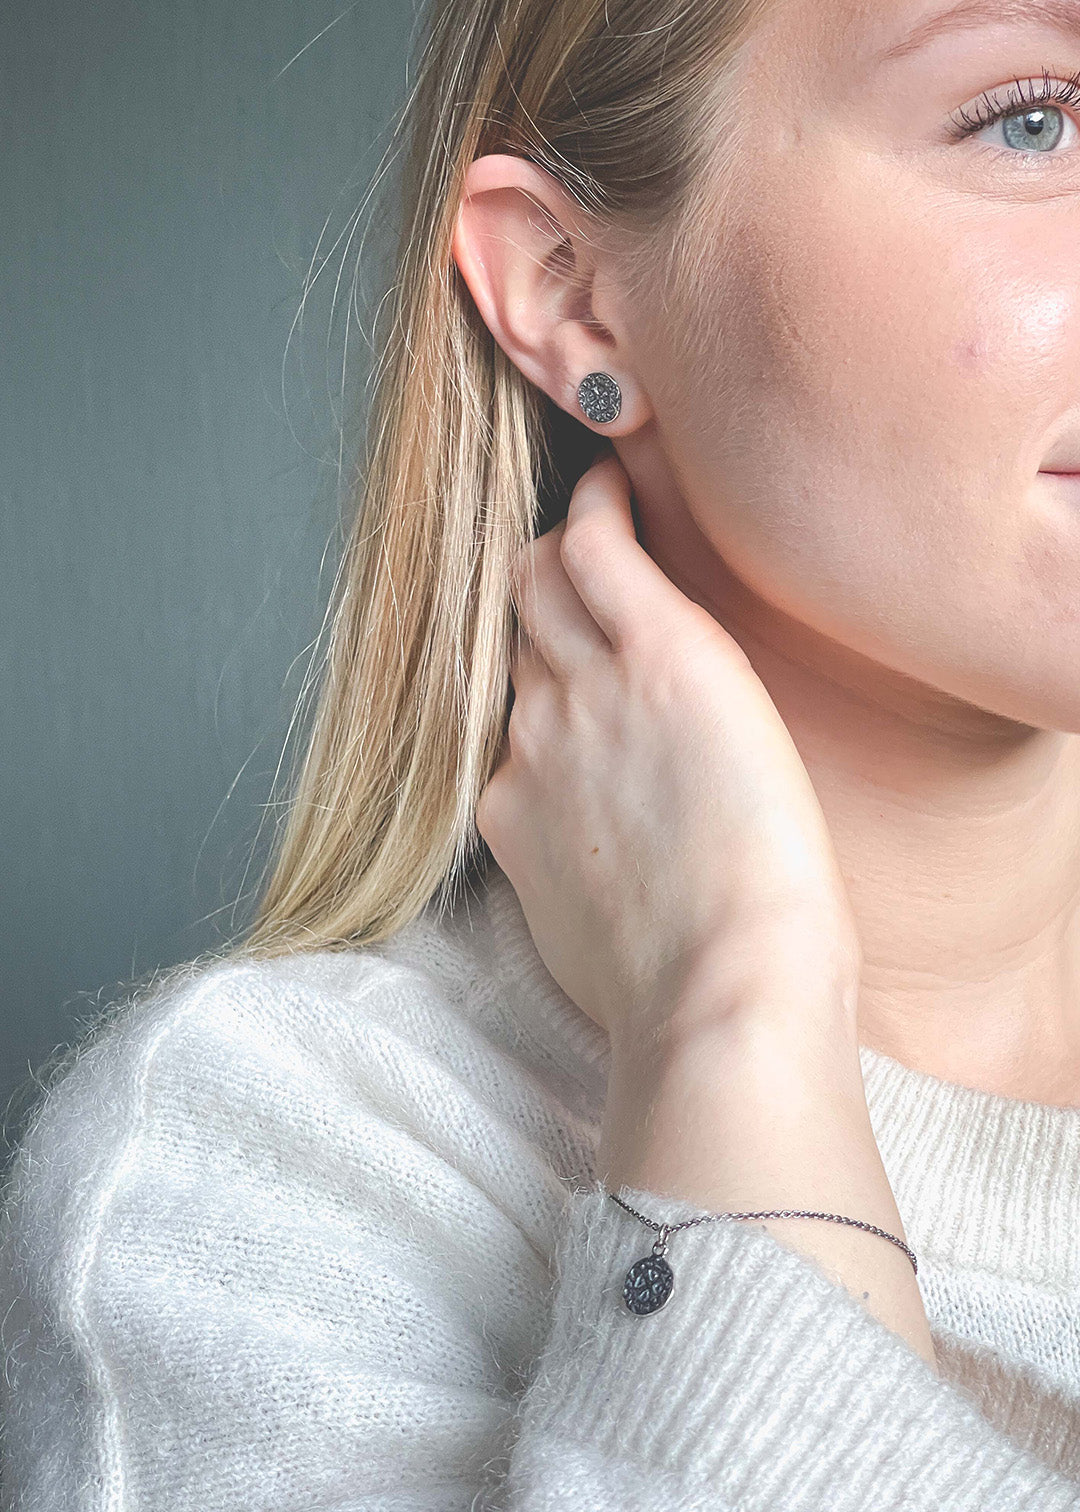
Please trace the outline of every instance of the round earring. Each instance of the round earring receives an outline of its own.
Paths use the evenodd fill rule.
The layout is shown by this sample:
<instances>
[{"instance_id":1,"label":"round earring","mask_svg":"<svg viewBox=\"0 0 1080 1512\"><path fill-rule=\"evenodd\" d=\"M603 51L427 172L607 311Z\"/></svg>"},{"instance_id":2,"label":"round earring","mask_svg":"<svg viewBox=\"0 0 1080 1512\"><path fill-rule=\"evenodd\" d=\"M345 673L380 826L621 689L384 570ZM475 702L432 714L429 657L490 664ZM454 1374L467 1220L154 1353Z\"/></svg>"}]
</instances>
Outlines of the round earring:
<instances>
[{"instance_id":1,"label":"round earring","mask_svg":"<svg viewBox=\"0 0 1080 1512\"><path fill-rule=\"evenodd\" d=\"M596 423L609 423L619 416L621 405L621 392L618 384L610 374L597 370L586 375L578 385L577 396L579 404L588 419Z\"/></svg>"}]
</instances>

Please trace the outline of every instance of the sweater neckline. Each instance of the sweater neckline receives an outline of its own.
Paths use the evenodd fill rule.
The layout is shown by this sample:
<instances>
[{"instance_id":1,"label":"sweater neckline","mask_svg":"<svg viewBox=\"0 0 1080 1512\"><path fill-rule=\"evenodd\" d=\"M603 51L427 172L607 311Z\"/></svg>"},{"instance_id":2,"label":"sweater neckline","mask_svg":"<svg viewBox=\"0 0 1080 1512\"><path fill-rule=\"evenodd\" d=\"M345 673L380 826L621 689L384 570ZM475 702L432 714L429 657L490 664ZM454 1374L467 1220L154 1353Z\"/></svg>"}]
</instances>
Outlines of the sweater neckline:
<instances>
[{"instance_id":1,"label":"sweater neckline","mask_svg":"<svg viewBox=\"0 0 1080 1512\"><path fill-rule=\"evenodd\" d=\"M939 1262L1063 1289L1080 1287L1080 1107L1051 1105L1023 1100L941 1079L860 1042L859 1053L872 1128L903 1220L905 1235L923 1265ZM544 1036L547 1052L594 1094L601 1109L610 1055L609 1036L562 991L538 954L516 892L505 873L491 860L485 875L486 904L500 975L513 1007L533 1033Z\"/></svg>"}]
</instances>

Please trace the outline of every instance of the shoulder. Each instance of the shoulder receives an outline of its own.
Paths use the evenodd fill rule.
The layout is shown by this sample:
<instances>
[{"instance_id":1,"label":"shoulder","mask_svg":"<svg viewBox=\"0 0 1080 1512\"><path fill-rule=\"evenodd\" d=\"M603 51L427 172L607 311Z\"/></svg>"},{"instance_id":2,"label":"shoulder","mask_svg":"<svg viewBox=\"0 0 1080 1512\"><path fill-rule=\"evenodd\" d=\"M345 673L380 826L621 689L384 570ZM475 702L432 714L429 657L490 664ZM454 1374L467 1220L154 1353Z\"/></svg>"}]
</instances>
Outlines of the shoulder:
<instances>
[{"instance_id":1,"label":"shoulder","mask_svg":"<svg viewBox=\"0 0 1080 1512\"><path fill-rule=\"evenodd\" d=\"M423 915L383 946L343 951L321 950L265 960L199 958L170 968L107 1013L79 1043L39 1101L20 1141L8 1176L0 1232L20 1259L16 1286L43 1299L74 1296L93 1265L117 1265L108 1285L113 1296L143 1269L167 1275L173 1257L219 1241L221 1227L256 1226L266 1245L308 1244L320 1222L365 1228L371 1211L390 1215L407 1244L424 1222L509 1228L546 1263L570 1182L588 1165L592 1131L569 1115L560 1095L516 1049L516 1029L506 1024L483 956L466 933Z\"/></svg>"},{"instance_id":2,"label":"shoulder","mask_svg":"<svg viewBox=\"0 0 1080 1512\"><path fill-rule=\"evenodd\" d=\"M488 985L480 950L458 928L439 925L426 912L388 941L367 948L321 949L260 959L209 953L156 971L96 1016L51 1070L26 1121L14 1170L48 1164L53 1143L84 1144L88 1163L104 1145L147 1122L164 1096L172 1099L172 1116L227 1118L288 1085L295 1102L317 1092L361 1099L378 1084L380 1068L432 1062L465 1066L499 1038L498 1030L483 1020Z\"/></svg>"},{"instance_id":3,"label":"shoulder","mask_svg":"<svg viewBox=\"0 0 1080 1512\"><path fill-rule=\"evenodd\" d=\"M559 1170L569 1148L562 1112L478 1010L470 955L449 933L420 920L387 947L256 961L192 961L166 971L95 1025L41 1099L15 1154L0 1230L0 1316L8 1365L10 1459L25 1486L71 1473L82 1483L121 1475L153 1489L145 1504L163 1508L218 1494L237 1472L238 1445L249 1446L252 1483L239 1494L254 1507L263 1475L296 1476L295 1505L312 1505L327 1489L370 1488L389 1414L403 1442L422 1426L466 1464L484 1459L539 1343L542 1301L568 1192Z\"/></svg>"},{"instance_id":4,"label":"shoulder","mask_svg":"<svg viewBox=\"0 0 1080 1512\"><path fill-rule=\"evenodd\" d=\"M78 1161L84 1179L114 1156L116 1142L138 1138L167 1107L172 1123L216 1115L216 1122L246 1112L252 1100L269 1091L268 1076L287 1067L295 1088L322 1082L341 1071L344 1037L362 1039L372 1019L392 1030L392 1012L401 999L437 1001L439 989L423 974L374 954L322 952L260 961L201 957L158 971L99 1015L68 1049L40 1091L19 1142L9 1182L15 1187L32 1176L39 1185L54 1168L59 1148ZM453 1030L449 1019L443 1015L444 1032Z\"/></svg>"}]
</instances>

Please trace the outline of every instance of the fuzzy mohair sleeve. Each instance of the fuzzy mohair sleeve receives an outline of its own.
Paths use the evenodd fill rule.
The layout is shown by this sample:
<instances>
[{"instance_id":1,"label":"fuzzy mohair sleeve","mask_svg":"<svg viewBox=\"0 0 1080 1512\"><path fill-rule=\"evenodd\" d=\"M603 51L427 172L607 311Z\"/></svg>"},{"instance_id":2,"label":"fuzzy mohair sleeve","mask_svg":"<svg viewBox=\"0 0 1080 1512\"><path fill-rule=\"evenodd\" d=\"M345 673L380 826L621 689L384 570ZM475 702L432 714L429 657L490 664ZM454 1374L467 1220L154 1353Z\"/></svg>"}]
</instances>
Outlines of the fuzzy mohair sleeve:
<instances>
[{"instance_id":1,"label":"fuzzy mohair sleeve","mask_svg":"<svg viewBox=\"0 0 1080 1512\"><path fill-rule=\"evenodd\" d=\"M492 1043L430 976L373 956L292 974L287 965L231 964L177 976L93 1037L43 1101L19 1148L4 1208L0 1303L5 1351L5 1505L18 1512L647 1512L1054 1512L1080 1508L1080 1490L997 1432L975 1406L805 1257L750 1224L702 1224L672 1239L677 1288L659 1313L637 1318L620 1304L625 1269L650 1250L652 1234L589 1181L566 1179L589 1135L505 1045ZM622 1188L632 1204L671 1221L698 1212L688 1203Z\"/></svg>"}]
</instances>

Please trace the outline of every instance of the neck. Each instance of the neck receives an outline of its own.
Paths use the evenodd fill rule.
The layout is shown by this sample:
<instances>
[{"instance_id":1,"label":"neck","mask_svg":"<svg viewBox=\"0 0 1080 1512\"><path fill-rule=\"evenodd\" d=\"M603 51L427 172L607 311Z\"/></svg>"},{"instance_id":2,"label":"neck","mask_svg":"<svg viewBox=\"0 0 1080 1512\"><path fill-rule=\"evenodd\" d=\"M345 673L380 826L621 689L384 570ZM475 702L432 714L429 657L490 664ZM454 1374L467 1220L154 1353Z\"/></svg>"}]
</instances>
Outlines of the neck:
<instances>
[{"instance_id":1,"label":"neck","mask_svg":"<svg viewBox=\"0 0 1080 1512\"><path fill-rule=\"evenodd\" d=\"M738 641L777 707L806 765L832 835L860 933L864 959L859 1006L860 1041L930 1075L1016 1098L1056 1104L1080 1103L1080 741L1071 733L1031 728L958 700L870 659L765 603L728 570L685 511L676 525L668 511L661 520L639 505L641 544L680 589L709 612Z\"/></svg>"}]
</instances>

